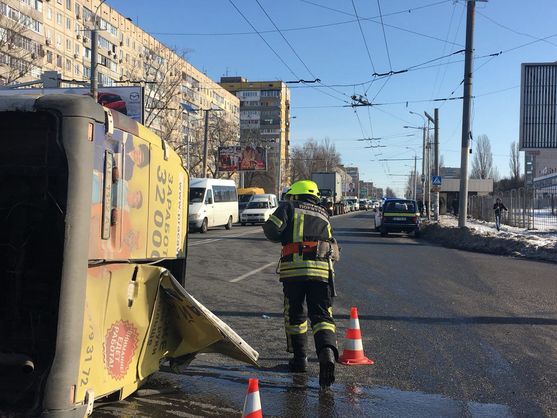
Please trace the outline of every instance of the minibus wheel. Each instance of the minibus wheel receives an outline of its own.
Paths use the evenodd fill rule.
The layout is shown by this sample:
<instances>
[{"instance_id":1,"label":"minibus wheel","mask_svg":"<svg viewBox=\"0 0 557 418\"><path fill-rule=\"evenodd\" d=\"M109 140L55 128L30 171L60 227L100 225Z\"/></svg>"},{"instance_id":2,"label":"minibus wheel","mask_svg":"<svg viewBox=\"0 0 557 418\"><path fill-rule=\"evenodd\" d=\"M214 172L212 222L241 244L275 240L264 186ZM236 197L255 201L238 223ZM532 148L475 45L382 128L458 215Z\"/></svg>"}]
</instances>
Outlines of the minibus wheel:
<instances>
[{"instance_id":1,"label":"minibus wheel","mask_svg":"<svg viewBox=\"0 0 557 418\"><path fill-rule=\"evenodd\" d=\"M208 222L207 218L205 218L202 223L201 227L200 228L200 232L202 233L206 233L208 229Z\"/></svg>"}]
</instances>

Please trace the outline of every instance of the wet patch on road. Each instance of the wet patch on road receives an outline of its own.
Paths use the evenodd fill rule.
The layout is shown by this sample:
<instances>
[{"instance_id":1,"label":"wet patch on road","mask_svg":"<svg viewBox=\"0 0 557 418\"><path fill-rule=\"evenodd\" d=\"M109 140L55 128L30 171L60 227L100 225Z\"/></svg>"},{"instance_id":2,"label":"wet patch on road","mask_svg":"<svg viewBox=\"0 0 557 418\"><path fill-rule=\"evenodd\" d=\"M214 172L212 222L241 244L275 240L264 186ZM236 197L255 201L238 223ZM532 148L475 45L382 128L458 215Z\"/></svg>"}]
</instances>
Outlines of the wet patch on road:
<instances>
[{"instance_id":1,"label":"wet patch on road","mask_svg":"<svg viewBox=\"0 0 557 418\"><path fill-rule=\"evenodd\" d=\"M424 417L428 416L457 417L482 417L505 418L514 416L507 405L452 399L442 395L405 391L387 387L337 383L327 390L320 390L317 378L311 375L286 373L281 370L259 370L246 366L219 367L207 365L203 367L191 366L181 374L157 373L148 383L143 393L151 396L133 396L124 401L100 408L94 413L93 417L152 417L156 418L179 417L194 417L241 416L248 378L257 376L264 416L288 417L367 417L371 416L390 417ZM169 391L172 387L173 393L157 393L158 389Z\"/></svg>"}]
</instances>

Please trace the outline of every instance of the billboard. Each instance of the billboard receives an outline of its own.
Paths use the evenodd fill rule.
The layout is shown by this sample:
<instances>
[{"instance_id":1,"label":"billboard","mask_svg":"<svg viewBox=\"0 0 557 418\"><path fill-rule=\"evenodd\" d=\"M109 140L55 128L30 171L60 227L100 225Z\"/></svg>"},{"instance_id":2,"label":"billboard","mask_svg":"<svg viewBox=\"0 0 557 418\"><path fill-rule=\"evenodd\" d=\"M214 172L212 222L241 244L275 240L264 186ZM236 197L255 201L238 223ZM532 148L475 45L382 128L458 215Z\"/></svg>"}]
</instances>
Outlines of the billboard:
<instances>
[{"instance_id":1,"label":"billboard","mask_svg":"<svg viewBox=\"0 0 557 418\"><path fill-rule=\"evenodd\" d=\"M520 150L557 148L557 63L522 63L520 122Z\"/></svg>"},{"instance_id":2,"label":"billboard","mask_svg":"<svg viewBox=\"0 0 557 418\"><path fill-rule=\"evenodd\" d=\"M267 171L267 150L263 147L249 145L247 146L234 146L218 147L218 171L226 172L247 171Z\"/></svg>"},{"instance_id":3,"label":"billboard","mask_svg":"<svg viewBox=\"0 0 557 418\"><path fill-rule=\"evenodd\" d=\"M105 107L118 111L126 115L139 123L143 123L144 117L143 88L139 86L117 86L113 87L100 87L98 90L98 102ZM36 88L14 89L0 89L0 95L33 94L33 95L56 94L65 94L90 95L90 88Z\"/></svg>"}]
</instances>

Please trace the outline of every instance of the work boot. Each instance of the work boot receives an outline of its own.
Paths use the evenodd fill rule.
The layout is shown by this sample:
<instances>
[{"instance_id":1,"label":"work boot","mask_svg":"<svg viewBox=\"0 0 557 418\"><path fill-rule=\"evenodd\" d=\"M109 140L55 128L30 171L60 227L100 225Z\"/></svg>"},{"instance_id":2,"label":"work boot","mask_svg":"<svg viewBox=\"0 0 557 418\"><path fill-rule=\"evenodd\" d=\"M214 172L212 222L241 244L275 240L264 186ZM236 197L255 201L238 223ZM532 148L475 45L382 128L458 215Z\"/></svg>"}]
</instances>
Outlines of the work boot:
<instances>
[{"instance_id":1,"label":"work boot","mask_svg":"<svg viewBox=\"0 0 557 418\"><path fill-rule=\"evenodd\" d=\"M289 361L289 368L290 372L297 373L303 373L307 372L308 361L306 356L293 356L295 357L290 360Z\"/></svg>"},{"instance_id":2,"label":"work boot","mask_svg":"<svg viewBox=\"0 0 557 418\"><path fill-rule=\"evenodd\" d=\"M318 357L320 366L319 383L321 388L325 388L330 386L334 383L335 379L334 371L335 367L335 358L334 351L329 347L324 347L320 352Z\"/></svg>"}]
</instances>

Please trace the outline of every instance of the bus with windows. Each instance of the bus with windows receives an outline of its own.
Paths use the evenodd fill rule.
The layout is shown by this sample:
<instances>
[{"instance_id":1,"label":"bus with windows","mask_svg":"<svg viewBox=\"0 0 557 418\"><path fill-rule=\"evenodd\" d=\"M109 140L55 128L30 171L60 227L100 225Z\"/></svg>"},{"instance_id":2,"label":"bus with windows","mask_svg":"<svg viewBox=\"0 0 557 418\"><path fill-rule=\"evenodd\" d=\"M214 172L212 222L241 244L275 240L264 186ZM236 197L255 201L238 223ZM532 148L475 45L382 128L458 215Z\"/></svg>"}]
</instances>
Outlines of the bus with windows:
<instances>
[{"instance_id":1,"label":"bus with windows","mask_svg":"<svg viewBox=\"0 0 557 418\"><path fill-rule=\"evenodd\" d=\"M90 97L70 94L29 95L24 93L4 96L0 90L0 180L2 187L0 200L0 416L85 417L98 403L118 401L130 395L158 370L161 361L180 363L192 360L198 352L218 352L255 365L258 353L184 289L188 227L188 175L180 158L167 143L147 128L115 110L103 107ZM217 200L235 200L230 204L236 208L235 188L213 189Z\"/></svg>"},{"instance_id":2,"label":"bus with windows","mask_svg":"<svg viewBox=\"0 0 557 418\"><path fill-rule=\"evenodd\" d=\"M236 185L233 180L208 178L191 178L190 185L189 215L188 219L190 228L205 233L210 227L223 226L228 230L231 229L233 224L239 222L238 197Z\"/></svg>"}]
</instances>

